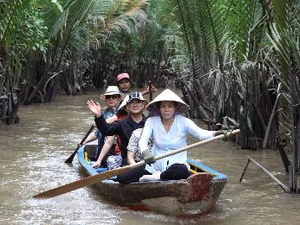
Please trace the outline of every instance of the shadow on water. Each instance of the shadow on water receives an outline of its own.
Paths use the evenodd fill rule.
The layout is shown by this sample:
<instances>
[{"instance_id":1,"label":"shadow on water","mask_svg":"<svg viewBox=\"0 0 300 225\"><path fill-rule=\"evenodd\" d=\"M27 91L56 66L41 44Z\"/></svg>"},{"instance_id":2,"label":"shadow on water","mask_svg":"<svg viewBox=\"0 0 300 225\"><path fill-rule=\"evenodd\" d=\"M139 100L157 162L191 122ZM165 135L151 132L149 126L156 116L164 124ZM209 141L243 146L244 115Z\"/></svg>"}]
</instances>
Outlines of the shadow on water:
<instances>
[{"instance_id":1,"label":"shadow on water","mask_svg":"<svg viewBox=\"0 0 300 225\"><path fill-rule=\"evenodd\" d=\"M297 224L300 218L299 211L299 196L284 193L274 181L260 169L250 163L242 183L238 182L247 162L247 156L250 156L262 164L280 180L288 186L288 181L278 153L274 151L256 151L240 150L235 144L230 142L216 141L207 145L189 151L189 157L199 160L221 172L227 174L228 181L220 198L215 208L211 213L200 218L186 219L162 215L151 212L134 211L114 205L98 196L96 190L92 187L83 188L48 200L41 200L33 199L32 196L38 193L81 178L83 174L75 157L72 165L65 164L64 162L76 148L76 143L81 140L89 128L93 118L87 109L85 104L88 99L98 100L98 93L92 93L76 97L66 96L59 96L54 103L21 107L19 114L21 119L20 123L12 126L0 125L0 175L1 179L0 198L0 224L119 224L129 225L140 224L146 225L155 224L219 224L223 225L258 224ZM192 138L188 141L193 142L198 141Z\"/></svg>"}]
</instances>

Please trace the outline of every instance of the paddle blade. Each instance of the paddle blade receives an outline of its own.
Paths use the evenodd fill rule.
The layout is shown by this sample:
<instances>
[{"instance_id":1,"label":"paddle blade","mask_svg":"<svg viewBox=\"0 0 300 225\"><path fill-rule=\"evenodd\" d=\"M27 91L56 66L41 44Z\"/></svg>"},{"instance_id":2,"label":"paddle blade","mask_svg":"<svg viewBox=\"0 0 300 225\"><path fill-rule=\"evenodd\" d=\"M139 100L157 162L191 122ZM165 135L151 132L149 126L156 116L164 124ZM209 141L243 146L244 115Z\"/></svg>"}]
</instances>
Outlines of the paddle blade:
<instances>
[{"instance_id":1,"label":"paddle blade","mask_svg":"<svg viewBox=\"0 0 300 225\"><path fill-rule=\"evenodd\" d=\"M126 166L111 170L92 176L87 177L68 184L67 184L45 191L33 196L35 198L45 198L43 199L51 198L56 196L61 195L74 190L87 186L94 184L103 180L108 179L113 176L117 176L118 175L126 172L134 168L144 165L144 162L142 162L135 164Z\"/></svg>"},{"instance_id":2,"label":"paddle blade","mask_svg":"<svg viewBox=\"0 0 300 225\"><path fill-rule=\"evenodd\" d=\"M75 151L71 154L67 160L65 160L65 163L72 163L73 160L79 148L78 146Z\"/></svg>"},{"instance_id":3,"label":"paddle blade","mask_svg":"<svg viewBox=\"0 0 300 225\"><path fill-rule=\"evenodd\" d=\"M80 147L79 145L75 150L69 157L65 162L66 163L72 163L73 160L77 152ZM80 145L84 144L83 143L89 135L93 130L94 129L94 125L93 124L85 135L83 139L81 140Z\"/></svg>"}]
</instances>

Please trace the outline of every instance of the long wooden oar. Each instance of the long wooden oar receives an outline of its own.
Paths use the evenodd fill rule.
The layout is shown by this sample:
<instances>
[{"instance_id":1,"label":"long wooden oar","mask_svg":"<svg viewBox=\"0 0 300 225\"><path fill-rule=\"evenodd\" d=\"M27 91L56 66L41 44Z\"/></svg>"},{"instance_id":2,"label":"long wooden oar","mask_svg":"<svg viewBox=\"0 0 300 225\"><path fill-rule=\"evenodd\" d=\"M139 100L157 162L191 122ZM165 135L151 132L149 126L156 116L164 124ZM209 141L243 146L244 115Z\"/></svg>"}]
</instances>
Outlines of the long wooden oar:
<instances>
[{"instance_id":1,"label":"long wooden oar","mask_svg":"<svg viewBox=\"0 0 300 225\"><path fill-rule=\"evenodd\" d=\"M35 198L51 198L83 187L88 186L109 178L126 172L135 168L143 166L146 164L144 160L142 161L137 163L133 165L130 165L111 170L92 176L87 177L68 184L63 185L56 188L45 191L33 196ZM157 160L185 151L204 144L209 143L216 140L224 138L225 136L226 135L222 134L215 137L189 145L179 149L167 152L167 153L155 157L155 160ZM226 136L237 134L241 131L238 129L227 133Z\"/></svg>"},{"instance_id":2,"label":"long wooden oar","mask_svg":"<svg viewBox=\"0 0 300 225\"><path fill-rule=\"evenodd\" d=\"M91 132L93 131L94 127L94 125L92 125L84 137L81 141L80 143L75 150L69 157L66 161L65 159L65 163L72 163L73 160L75 155L76 155L77 152L80 147L86 139Z\"/></svg>"}]
</instances>

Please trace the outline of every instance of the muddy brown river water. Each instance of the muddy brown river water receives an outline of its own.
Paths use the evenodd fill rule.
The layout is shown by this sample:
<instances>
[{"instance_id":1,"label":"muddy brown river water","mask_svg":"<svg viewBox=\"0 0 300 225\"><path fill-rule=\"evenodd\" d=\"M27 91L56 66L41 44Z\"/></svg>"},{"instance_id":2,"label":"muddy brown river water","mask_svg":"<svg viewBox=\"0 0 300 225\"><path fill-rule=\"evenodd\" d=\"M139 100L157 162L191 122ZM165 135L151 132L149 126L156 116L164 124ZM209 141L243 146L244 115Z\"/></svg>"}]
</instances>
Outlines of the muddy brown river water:
<instances>
[{"instance_id":1,"label":"muddy brown river water","mask_svg":"<svg viewBox=\"0 0 300 225\"><path fill-rule=\"evenodd\" d=\"M40 192L74 181L83 177L79 164L75 157L72 165L65 164L64 162L76 148L76 143L81 140L89 128L93 118L87 109L85 104L88 99L97 100L99 94L95 92L80 96L58 96L55 102L21 107L19 113L21 119L19 124L11 125L0 125L0 176L1 180L0 195L0 225L21 224L106 224L142 225L163 224L169 225L182 224L224 225L259 224L269 225L282 224L299 224L300 218L300 196L286 193L265 173L255 165L250 163L242 184L239 180L247 162L248 155L266 167L275 176L288 186L288 179L281 162L280 155L275 151L267 150L259 151L241 150L235 143L220 141L216 141L189 151L190 157L201 161L228 176L228 181L215 208L211 213L200 218L184 219L147 212L134 211L114 205L98 196L96 190L92 187L87 187L47 200L35 199L31 197ZM190 138L190 144L198 140Z\"/></svg>"}]
</instances>

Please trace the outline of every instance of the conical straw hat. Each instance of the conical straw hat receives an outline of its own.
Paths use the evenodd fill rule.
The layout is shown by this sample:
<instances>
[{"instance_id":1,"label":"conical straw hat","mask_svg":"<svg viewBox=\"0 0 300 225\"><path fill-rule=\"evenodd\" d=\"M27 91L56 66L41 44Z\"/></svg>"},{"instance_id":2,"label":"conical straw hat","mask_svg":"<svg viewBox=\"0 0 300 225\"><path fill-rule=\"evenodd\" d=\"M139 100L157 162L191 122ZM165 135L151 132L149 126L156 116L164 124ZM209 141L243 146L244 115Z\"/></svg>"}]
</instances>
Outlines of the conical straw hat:
<instances>
[{"instance_id":1,"label":"conical straw hat","mask_svg":"<svg viewBox=\"0 0 300 225\"><path fill-rule=\"evenodd\" d=\"M177 103L176 108L176 114L182 114L188 111L190 107L182 100L179 96L169 89L166 89L160 94L152 101L148 104L146 108L149 112L149 115L153 116L158 115L160 115L160 112L157 103L163 101L173 101Z\"/></svg>"}]
</instances>

